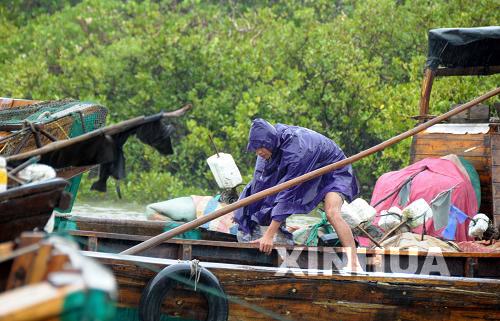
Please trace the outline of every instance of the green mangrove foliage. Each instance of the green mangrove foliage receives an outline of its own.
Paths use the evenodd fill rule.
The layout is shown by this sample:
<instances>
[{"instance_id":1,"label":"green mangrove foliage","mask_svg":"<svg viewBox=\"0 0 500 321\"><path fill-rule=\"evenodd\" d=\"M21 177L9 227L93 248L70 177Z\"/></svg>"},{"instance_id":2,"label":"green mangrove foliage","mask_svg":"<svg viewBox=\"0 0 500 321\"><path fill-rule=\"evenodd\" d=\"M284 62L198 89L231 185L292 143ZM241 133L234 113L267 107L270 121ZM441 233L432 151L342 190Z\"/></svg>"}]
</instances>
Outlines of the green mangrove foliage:
<instances>
[{"instance_id":1,"label":"green mangrove foliage","mask_svg":"<svg viewBox=\"0 0 500 321\"><path fill-rule=\"evenodd\" d=\"M427 51L427 30L438 27L468 27L492 25L500 21L500 11L495 0L455 1L406 0L301 0L277 2L249 1L178 1L22 0L0 2L0 87L2 96L49 100L70 97L98 102L110 109L108 124L136 116L176 108L188 102L194 104L194 110L181 119L175 120L176 130L174 138L175 154L166 158L133 140L126 144L128 178L120 186L125 199L141 202L155 201L190 194L214 194L217 188L204 159L214 153L208 138L211 134L219 149L234 156L246 180L250 179L255 156L245 152L248 129L253 118L262 117L272 122L279 122L309 127L335 140L349 156L415 126L410 116L417 114L421 77ZM431 103L433 113L444 112L454 103L466 101L498 85L499 77L465 79L457 78L436 81ZM410 140L405 141L354 165L366 197L380 174L407 164ZM98 197L89 191L89 179L84 179L83 197Z\"/></svg>"}]
</instances>

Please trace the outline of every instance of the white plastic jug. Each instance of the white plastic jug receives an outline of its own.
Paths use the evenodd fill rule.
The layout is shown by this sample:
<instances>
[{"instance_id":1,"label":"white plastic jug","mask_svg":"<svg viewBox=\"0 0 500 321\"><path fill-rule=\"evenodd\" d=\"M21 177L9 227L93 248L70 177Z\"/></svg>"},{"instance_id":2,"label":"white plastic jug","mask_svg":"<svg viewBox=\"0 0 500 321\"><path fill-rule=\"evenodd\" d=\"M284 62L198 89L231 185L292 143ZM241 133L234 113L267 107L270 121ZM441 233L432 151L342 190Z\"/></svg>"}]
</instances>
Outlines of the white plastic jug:
<instances>
[{"instance_id":1,"label":"white plastic jug","mask_svg":"<svg viewBox=\"0 0 500 321\"><path fill-rule=\"evenodd\" d=\"M378 221L378 225L382 230L387 231L388 231L400 224L402 219L402 211L398 207L394 206L387 210L382 210L380 214L380 220Z\"/></svg>"},{"instance_id":2,"label":"white plastic jug","mask_svg":"<svg viewBox=\"0 0 500 321\"><path fill-rule=\"evenodd\" d=\"M474 237L481 239L483 237L483 233L488 229L489 221L490 221L488 217L484 214L480 213L476 215L475 215L471 221L469 225L469 227L468 232L469 236Z\"/></svg>"},{"instance_id":3,"label":"white plastic jug","mask_svg":"<svg viewBox=\"0 0 500 321\"><path fill-rule=\"evenodd\" d=\"M358 198L350 203L344 202L341 209L341 214L343 218L350 227L353 228L364 222L371 222L376 214L376 210L372 207L364 200L362 198Z\"/></svg>"},{"instance_id":4,"label":"white plastic jug","mask_svg":"<svg viewBox=\"0 0 500 321\"><path fill-rule=\"evenodd\" d=\"M417 199L405 208L403 209L402 214L404 218L408 220L408 224L411 228L415 228L423 224L425 218L425 222L433 217L433 213L431 208L427 202L423 199Z\"/></svg>"},{"instance_id":5,"label":"white plastic jug","mask_svg":"<svg viewBox=\"0 0 500 321\"><path fill-rule=\"evenodd\" d=\"M356 198L355 200L350 203L350 204L354 209L357 214L361 219L363 221L367 222L371 222L375 216L376 215L376 211L373 207L368 204L368 202L361 198Z\"/></svg>"},{"instance_id":6,"label":"white plastic jug","mask_svg":"<svg viewBox=\"0 0 500 321\"><path fill-rule=\"evenodd\" d=\"M237 166L234 161L233 157L229 154L222 153L218 153L208 158L207 162L214 176L219 188L226 189L233 188L242 183L242 178L239 170Z\"/></svg>"}]
</instances>

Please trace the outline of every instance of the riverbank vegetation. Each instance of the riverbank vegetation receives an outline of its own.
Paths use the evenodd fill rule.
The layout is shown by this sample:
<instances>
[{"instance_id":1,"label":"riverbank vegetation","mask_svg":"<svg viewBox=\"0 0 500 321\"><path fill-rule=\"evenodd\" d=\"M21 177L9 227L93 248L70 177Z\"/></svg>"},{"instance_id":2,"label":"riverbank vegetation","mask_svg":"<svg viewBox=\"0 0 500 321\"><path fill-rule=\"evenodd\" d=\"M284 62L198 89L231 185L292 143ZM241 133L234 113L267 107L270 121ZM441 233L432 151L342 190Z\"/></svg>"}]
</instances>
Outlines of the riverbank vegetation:
<instances>
[{"instance_id":1,"label":"riverbank vegetation","mask_svg":"<svg viewBox=\"0 0 500 321\"><path fill-rule=\"evenodd\" d=\"M500 20L500 11L495 0L414 1L378 0L355 1L351 0L285 1L266 4L262 1L214 1L22 0L0 2L0 96L50 100L70 97L99 103L109 108L108 125L135 116L174 109L188 103L194 104L193 112L174 122L176 129L173 139L176 154L165 158L134 140L129 141L126 146L128 177L120 186L125 199L143 203L192 194L214 194L217 189L205 160L214 153L209 140L211 134L220 150L232 154L248 183L255 157L244 150L252 118L261 117L273 123L278 122L308 127L334 139L350 156L415 126L410 116L417 114L420 85L427 52L427 30L441 27L471 27L493 25ZM499 77L465 79L460 77L435 82L431 105L433 113L445 112L453 104L466 101L498 85ZM408 164L410 139L355 164L355 170L367 197L378 175ZM81 197L103 197L88 191L90 180L84 177ZM107 197L116 197L112 191Z\"/></svg>"}]
</instances>

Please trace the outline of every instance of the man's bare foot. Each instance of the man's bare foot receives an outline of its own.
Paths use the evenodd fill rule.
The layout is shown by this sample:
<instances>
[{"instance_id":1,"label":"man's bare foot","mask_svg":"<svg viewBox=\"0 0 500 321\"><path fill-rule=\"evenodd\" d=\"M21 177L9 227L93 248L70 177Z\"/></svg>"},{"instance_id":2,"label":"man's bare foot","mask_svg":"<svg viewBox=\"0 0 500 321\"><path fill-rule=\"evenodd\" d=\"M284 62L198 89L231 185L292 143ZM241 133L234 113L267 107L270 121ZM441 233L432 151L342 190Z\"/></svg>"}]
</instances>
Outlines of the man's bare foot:
<instances>
[{"instance_id":1,"label":"man's bare foot","mask_svg":"<svg viewBox=\"0 0 500 321\"><path fill-rule=\"evenodd\" d=\"M364 270L359 263L360 262L356 259L357 260L352 260L348 261L347 265L342 269L342 271L347 272L365 272Z\"/></svg>"}]
</instances>

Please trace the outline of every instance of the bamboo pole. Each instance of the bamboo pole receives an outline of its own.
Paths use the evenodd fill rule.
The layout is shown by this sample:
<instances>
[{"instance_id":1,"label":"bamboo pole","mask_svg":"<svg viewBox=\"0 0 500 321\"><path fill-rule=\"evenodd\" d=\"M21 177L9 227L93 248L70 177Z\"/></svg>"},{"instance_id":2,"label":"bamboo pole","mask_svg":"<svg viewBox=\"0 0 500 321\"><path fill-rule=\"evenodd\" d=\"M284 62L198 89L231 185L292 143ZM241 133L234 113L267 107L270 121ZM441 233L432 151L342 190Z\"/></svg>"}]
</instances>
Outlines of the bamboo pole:
<instances>
[{"instance_id":1,"label":"bamboo pole","mask_svg":"<svg viewBox=\"0 0 500 321\"><path fill-rule=\"evenodd\" d=\"M43 147L26 152L10 156L6 158L8 162L21 160L35 156L46 154L87 140L102 135L112 135L135 127L136 126L140 125L146 121L148 117L144 116L139 116L113 125L98 129L92 131L74 138L63 140L59 140L48 144ZM165 112L161 114L161 118L179 117L186 113L192 106L189 104L181 108L171 112Z\"/></svg>"},{"instance_id":2,"label":"bamboo pole","mask_svg":"<svg viewBox=\"0 0 500 321\"><path fill-rule=\"evenodd\" d=\"M315 170L257 193L224 207L209 214L186 223L173 229L153 237L122 252L119 254L125 254L132 255L153 247L163 242L180 234L200 226L212 220L271 195L320 176L327 173L352 163L360 159L375 153L416 134L446 119L472 107L500 93L500 86L495 89L490 91L475 99L433 119L428 121L377 145L370 148L350 157L340 161Z\"/></svg>"}]
</instances>

